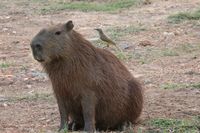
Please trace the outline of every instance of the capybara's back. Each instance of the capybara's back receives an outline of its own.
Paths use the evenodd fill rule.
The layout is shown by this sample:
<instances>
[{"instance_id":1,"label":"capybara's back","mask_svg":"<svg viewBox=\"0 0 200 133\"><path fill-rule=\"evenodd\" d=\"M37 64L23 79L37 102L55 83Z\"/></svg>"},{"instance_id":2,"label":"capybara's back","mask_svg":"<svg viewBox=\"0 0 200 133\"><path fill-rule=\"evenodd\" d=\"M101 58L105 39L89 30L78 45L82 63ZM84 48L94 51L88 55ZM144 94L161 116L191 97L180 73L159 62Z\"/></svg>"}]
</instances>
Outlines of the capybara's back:
<instances>
[{"instance_id":1,"label":"capybara's back","mask_svg":"<svg viewBox=\"0 0 200 133\"><path fill-rule=\"evenodd\" d=\"M100 49L96 49L102 58L100 61L102 62L101 69L100 77L98 77L98 74L96 75L101 81L98 86L95 87L96 94L98 95L99 103L100 104L96 106L96 127L102 129L106 129L109 127L110 129L114 129L120 125L125 124L123 123L128 122L135 123L137 119L140 115L142 110L143 100L142 90L141 86L133 77L130 73L120 61L113 54L108 51Z\"/></svg>"},{"instance_id":2,"label":"capybara's back","mask_svg":"<svg viewBox=\"0 0 200 133\"><path fill-rule=\"evenodd\" d=\"M83 129L87 131L102 130L115 130L117 129L127 122L135 123L140 115L142 110L143 98L141 85L137 82L123 64L113 54L106 50L97 48L91 45L91 43L83 38L80 34L73 30L74 25L71 20L65 24L60 24L40 31L33 39L31 45L33 53L35 59L41 63L48 74L50 78L57 101L61 118L60 129L65 128L65 123L68 124L69 129L75 130L79 130Z\"/></svg>"}]
</instances>

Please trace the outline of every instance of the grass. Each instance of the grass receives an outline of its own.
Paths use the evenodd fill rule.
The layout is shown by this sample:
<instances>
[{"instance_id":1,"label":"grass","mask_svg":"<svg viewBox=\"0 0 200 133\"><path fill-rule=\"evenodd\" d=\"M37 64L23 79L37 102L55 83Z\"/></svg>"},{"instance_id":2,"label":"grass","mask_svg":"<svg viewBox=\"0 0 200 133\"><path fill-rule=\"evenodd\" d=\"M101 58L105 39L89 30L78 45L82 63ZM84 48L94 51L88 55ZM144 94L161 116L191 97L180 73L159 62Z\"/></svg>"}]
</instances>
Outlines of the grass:
<instances>
[{"instance_id":1,"label":"grass","mask_svg":"<svg viewBox=\"0 0 200 133\"><path fill-rule=\"evenodd\" d=\"M115 54L117 57L118 58L121 60L128 60L132 58L132 56L129 52L117 51L116 50Z\"/></svg>"},{"instance_id":2,"label":"grass","mask_svg":"<svg viewBox=\"0 0 200 133\"><path fill-rule=\"evenodd\" d=\"M191 87L195 88L200 89L200 83L195 83L197 84L192 84Z\"/></svg>"},{"instance_id":3,"label":"grass","mask_svg":"<svg viewBox=\"0 0 200 133\"><path fill-rule=\"evenodd\" d=\"M149 54L148 52L143 52L145 51L149 51L145 49L144 51L137 51L133 52L133 59L137 61L141 64L147 64L151 62L155 59L154 55L151 51Z\"/></svg>"},{"instance_id":4,"label":"grass","mask_svg":"<svg viewBox=\"0 0 200 133\"><path fill-rule=\"evenodd\" d=\"M199 131L200 125L199 127L200 123L200 116L198 116L188 120L184 119L171 119L159 118L148 121L147 124L150 128L147 133L149 132L154 133L152 132L157 133L170 133L168 132L173 133L198 133Z\"/></svg>"},{"instance_id":5,"label":"grass","mask_svg":"<svg viewBox=\"0 0 200 133\"><path fill-rule=\"evenodd\" d=\"M163 57L167 57L182 56L188 55L189 56L190 54L194 55L194 54L199 52L200 50L200 45L198 44L192 45L194 44L183 44L175 47L165 48L149 47L144 47L140 50L136 50L134 51L135 52L129 53L132 58L137 61L141 64L146 64L150 63L155 60L159 59Z\"/></svg>"},{"instance_id":6,"label":"grass","mask_svg":"<svg viewBox=\"0 0 200 133\"><path fill-rule=\"evenodd\" d=\"M134 52L121 52L119 51L115 52L115 54L119 59L124 60L128 60L133 58L135 60L139 62L139 64L146 64L150 63L155 60L159 58L166 57L183 56L187 54L194 54L199 52L200 50L200 45L198 44L194 44L184 43L186 44L181 44L175 47L166 47L162 48L154 47L143 47L142 49L133 51ZM146 29L142 27L128 26L123 29L122 27L117 27L111 28L106 30L105 34L109 36L112 40L117 42L118 39L131 34L140 32L146 30ZM100 47L106 46L106 43L105 43L100 40L96 40L98 41L93 41L93 44L95 44L95 46Z\"/></svg>"},{"instance_id":7,"label":"grass","mask_svg":"<svg viewBox=\"0 0 200 133\"><path fill-rule=\"evenodd\" d=\"M68 127L66 123L65 126L63 130L61 131L64 133L68 133Z\"/></svg>"},{"instance_id":8,"label":"grass","mask_svg":"<svg viewBox=\"0 0 200 133\"><path fill-rule=\"evenodd\" d=\"M198 44L199 45L195 45L187 43L185 44L184 44L177 46L173 48L165 48L161 50L161 55L164 56L179 56L185 54L183 55L198 51L200 50L200 45Z\"/></svg>"},{"instance_id":9,"label":"grass","mask_svg":"<svg viewBox=\"0 0 200 133\"><path fill-rule=\"evenodd\" d=\"M200 89L200 83L193 83L189 84L177 83L164 83L166 84L162 84L161 87L163 89L176 89L187 88L191 88Z\"/></svg>"},{"instance_id":10,"label":"grass","mask_svg":"<svg viewBox=\"0 0 200 133\"><path fill-rule=\"evenodd\" d=\"M138 33L142 31L145 31L146 29L144 27L140 26L128 25L130 26L122 27L113 27L106 30L106 33L108 33L108 35L112 38L116 40L118 40L118 39L128 35L132 35Z\"/></svg>"},{"instance_id":11,"label":"grass","mask_svg":"<svg viewBox=\"0 0 200 133\"><path fill-rule=\"evenodd\" d=\"M34 94L22 96L13 97L9 98L8 102L9 100L9 102L24 101L35 101L44 100L48 100L49 101L53 99L53 95L52 94L44 93L34 93Z\"/></svg>"},{"instance_id":12,"label":"grass","mask_svg":"<svg viewBox=\"0 0 200 133\"><path fill-rule=\"evenodd\" d=\"M186 20L200 20L200 10L195 10L197 11L189 12L183 12L172 15L171 14L168 18L170 23L178 23L182 22Z\"/></svg>"},{"instance_id":13,"label":"grass","mask_svg":"<svg viewBox=\"0 0 200 133\"><path fill-rule=\"evenodd\" d=\"M198 51L200 50L200 45L199 44L195 45L193 45L188 43L183 45L182 45L176 48L178 51L185 53L189 53L193 52Z\"/></svg>"},{"instance_id":14,"label":"grass","mask_svg":"<svg viewBox=\"0 0 200 133\"><path fill-rule=\"evenodd\" d=\"M0 68L7 68L11 65L10 64L6 62L2 62L1 64L0 62Z\"/></svg>"},{"instance_id":15,"label":"grass","mask_svg":"<svg viewBox=\"0 0 200 133\"><path fill-rule=\"evenodd\" d=\"M137 50L132 53L132 58L139 62L141 64L146 64L150 63L155 60L162 57L169 56L179 56L179 53L173 49L165 48L159 49L161 48L145 47L142 49L137 51Z\"/></svg>"},{"instance_id":16,"label":"grass","mask_svg":"<svg viewBox=\"0 0 200 133\"><path fill-rule=\"evenodd\" d=\"M161 52L162 57L163 56L179 56L179 54L176 50L172 49L167 49L169 48L165 49Z\"/></svg>"},{"instance_id":17,"label":"grass","mask_svg":"<svg viewBox=\"0 0 200 133\"><path fill-rule=\"evenodd\" d=\"M115 0L117 1L107 2L99 2L101 3L95 2L82 1L70 2L64 2L58 1L50 2L49 0L49 4L44 6L41 10L42 13L48 13L54 11L67 10L65 9L72 10L77 10L85 12L94 11L100 11L107 12L116 11L121 9L125 9L130 7L134 5L139 1L137 0Z\"/></svg>"},{"instance_id":18,"label":"grass","mask_svg":"<svg viewBox=\"0 0 200 133\"><path fill-rule=\"evenodd\" d=\"M6 5L5 5L1 3L0 4L0 8L1 10L6 8Z\"/></svg>"},{"instance_id":19,"label":"grass","mask_svg":"<svg viewBox=\"0 0 200 133\"><path fill-rule=\"evenodd\" d=\"M174 89L181 88L182 85L173 83L164 83L166 84L162 84L161 87L163 89ZM184 86L184 88L185 88L185 87Z\"/></svg>"}]
</instances>

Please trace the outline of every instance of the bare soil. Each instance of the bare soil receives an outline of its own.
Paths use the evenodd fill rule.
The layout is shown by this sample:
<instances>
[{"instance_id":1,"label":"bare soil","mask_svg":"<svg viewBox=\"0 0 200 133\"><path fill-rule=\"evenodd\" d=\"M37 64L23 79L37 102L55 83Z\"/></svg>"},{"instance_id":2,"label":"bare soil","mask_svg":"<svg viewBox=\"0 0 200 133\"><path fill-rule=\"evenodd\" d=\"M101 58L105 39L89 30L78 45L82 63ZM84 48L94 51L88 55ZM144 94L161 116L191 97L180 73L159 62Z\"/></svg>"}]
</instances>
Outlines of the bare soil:
<instances>
[{"instance_id":1,"label":"bare soil","mask_svg":"<svg viewBox=\"0 0 200 133\"><path fill-rule=\"evenodd\" d=\"M22 133L45 132L53 132L57 131L59 124L59 117L57 105L51 89L51 83L39 64L33 59L29 44L33 36L42 28L53 23L65 22L69 20L73 20L75 24L75 29L84 35L89 41L99 36L93 29L99 27L106 29L117 26L122 27L129 25L143 25L147 30L131 35L131 34L118 39L117 43L121 46L124 44L131 46L129 50L131 52L143 51L148 48L154 48L158 49L180 47L187 44L194 46L200 45L200 21L189 21L178 24L171 24L167 22L167 17L172 14L182 11L194 10L198 8L200 4L200 0L154 0L150 5L141 5L120 11L116 13L68 11L65 10L50 14L42 15L35 11L39 5L33 2L28 3L21 0L1 0L0 7L0 97L0 133ZM136 77L142 82L145 89L145 103L143 112L141 118L141 122L156 118L190 118L194 116L200 115L200 89L193 87L184 87L177 89L164 89L160 86L167 83L186 84L195 84L200 82L200 51L193 51L176 56L159 56L155 58L148 63L141 63L134 58L124 61L125 64ZM153 45L145 47L139 45L140 41L150 41Z\"/></svg>"}]
</instances>

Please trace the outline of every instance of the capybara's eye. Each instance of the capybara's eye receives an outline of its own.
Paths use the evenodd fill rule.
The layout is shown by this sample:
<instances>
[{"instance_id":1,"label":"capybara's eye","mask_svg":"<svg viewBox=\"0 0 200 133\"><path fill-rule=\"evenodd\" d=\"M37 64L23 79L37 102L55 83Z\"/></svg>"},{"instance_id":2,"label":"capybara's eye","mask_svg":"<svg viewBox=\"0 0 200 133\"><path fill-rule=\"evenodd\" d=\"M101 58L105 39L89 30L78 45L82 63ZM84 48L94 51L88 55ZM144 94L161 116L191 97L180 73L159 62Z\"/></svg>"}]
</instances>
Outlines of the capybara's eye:
<instances>
[{"instance_id":1,"label":"capybara's eye","mask_svg":"<svg viewBox=\"0 0 200 133\"><path fill-rule=\"evenodd\" d=\"M61 31L57 31L56 33L55 31L55 35L60 35L61 33Z\"/></svg>"}]
</instances>

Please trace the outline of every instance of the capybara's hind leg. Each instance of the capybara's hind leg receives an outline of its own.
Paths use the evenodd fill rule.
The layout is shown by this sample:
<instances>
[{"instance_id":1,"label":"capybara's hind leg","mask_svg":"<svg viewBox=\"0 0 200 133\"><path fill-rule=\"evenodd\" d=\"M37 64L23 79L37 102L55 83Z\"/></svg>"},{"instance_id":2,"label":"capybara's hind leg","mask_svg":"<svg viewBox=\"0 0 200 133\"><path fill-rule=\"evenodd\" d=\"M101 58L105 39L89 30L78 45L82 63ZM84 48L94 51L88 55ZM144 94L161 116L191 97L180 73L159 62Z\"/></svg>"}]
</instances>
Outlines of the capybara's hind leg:
<instances>
[{"instance_id":1,"label":"capybara's hind leg","mask_svg":"<svg viewBox=\"0 0 200 133\"><path fill-rule=\"evenodd\" d=\"M130 82L129 80L129 86L130 100L131 98L130 103L131 107L129 111L130 113L130 122L133 124L137 123L137 121L139 117L141 114L143 106L143 91L141 86L140 83L135 80L131 80Z\"/></svg>"}]
</instances>

